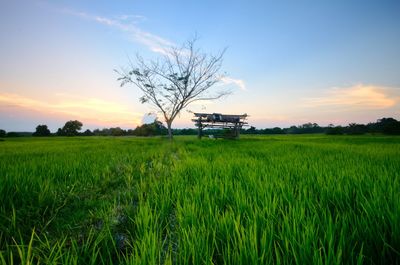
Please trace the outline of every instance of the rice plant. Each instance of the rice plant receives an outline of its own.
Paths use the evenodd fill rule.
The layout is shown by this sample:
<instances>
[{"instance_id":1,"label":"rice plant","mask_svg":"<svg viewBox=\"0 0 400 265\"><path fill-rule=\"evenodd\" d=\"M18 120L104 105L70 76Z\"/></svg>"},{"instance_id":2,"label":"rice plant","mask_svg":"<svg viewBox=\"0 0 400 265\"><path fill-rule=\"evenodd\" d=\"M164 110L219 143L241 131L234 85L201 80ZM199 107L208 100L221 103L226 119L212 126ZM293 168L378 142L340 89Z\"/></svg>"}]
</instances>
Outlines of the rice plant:
<instances>
[{"instance_id":1,"label":"rice plant","mask_svg":"<svg viewBox=\"0 0 400 265\"><path fill-rule=\"evenodd\" d=\"M400 264L400 138L381 136L285 136L247 136L237 141L204 139L199 141L192 137L177 137L173 143L161 138L88 137L64 138L26 138L8 139L0 143L0 263L5 264Z\"/></svg>"}]
</instances>

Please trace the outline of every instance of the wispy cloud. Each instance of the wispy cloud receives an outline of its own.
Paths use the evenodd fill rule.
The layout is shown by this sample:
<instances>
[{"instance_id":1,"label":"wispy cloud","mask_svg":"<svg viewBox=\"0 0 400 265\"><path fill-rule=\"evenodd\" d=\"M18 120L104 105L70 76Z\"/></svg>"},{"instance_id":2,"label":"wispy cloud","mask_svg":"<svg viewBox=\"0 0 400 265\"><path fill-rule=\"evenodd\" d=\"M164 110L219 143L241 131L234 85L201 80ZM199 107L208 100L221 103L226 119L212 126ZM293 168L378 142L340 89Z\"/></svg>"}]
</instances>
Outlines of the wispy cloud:
<instances>
[{"instance_id":1,"label":"wispy cloud","mask_svg":"<svg viewBox=\"0 0 400 265\"><path fill-rule=\"evenodd\" d=\"M119 15L115 17L119 20L126 21L137 24L135 23L141 22L147 20L147 17L143 16L144 15L139 15L123 14L124 15Z\"/></svg>"},{"instance_id":2,"label":"wispy cloud","mask_svg":"<svg viewBox=\"0 0 400 265\"><path fill-rule=\"evenodd\" d=\"M240 79L236 79L228 77L223 77L221 80L223 84L230 85L228 84L233 84L240 88L240 89L244 91L247 90L244 80Z\"/></svg>"},{"instance_id":3,"label":"wispy cloud","mask_svg":"<svg viewBox=\"0 0 400 265\"><path fill-rule=\"evenodd\" d=\"M379 86L358 84L350 87L338 88L339 87L331 88L322 95L318 97L311 97L303 99L303 106L315 108L316 107L343 108L353 110L357 109L361 110L384 109L395 106L400 101L400 97L395 93L400 91L396 89Z\"/></svg>"},{"instance_id":4,"label":"wispy cloud","mask_svg":"<svg viewBox=\"0 0 400 265\"><path fill-rule=\"evenodd\" d=\"M79 12L68 9L61 9L64 13L92 21L121 31L127 33L132 41L137 42L148 47L152 51L158 53L164 54L166 49L174 45L175 44L161 37L151 33L143 30L136 25L138 21L142 21L146 19L146 17L139 15L122 15L113 17L109 17L99 16L83 12Z\"/></svg>"},{"instance_id":5,"label":"wispy cloud","mask_svg":"<svg viewBox=\"0 0 400 265\"><path fill-rule=\"evenodd\" d=\"M127 107L115 102L107 101L97 98L91 98L69 97L64 94L62 98L58 100L56 99L51 103L34 99L11 93L0 93L0 104L10 111L15 111L15 107L19 112L30 111L34 111L42 113L45 116L58 116L67 117L71 119L80 119L80 120L105 126L120 126L131 127L140 123L143 114L134 112Z\"/></svg>"}]
</instances>

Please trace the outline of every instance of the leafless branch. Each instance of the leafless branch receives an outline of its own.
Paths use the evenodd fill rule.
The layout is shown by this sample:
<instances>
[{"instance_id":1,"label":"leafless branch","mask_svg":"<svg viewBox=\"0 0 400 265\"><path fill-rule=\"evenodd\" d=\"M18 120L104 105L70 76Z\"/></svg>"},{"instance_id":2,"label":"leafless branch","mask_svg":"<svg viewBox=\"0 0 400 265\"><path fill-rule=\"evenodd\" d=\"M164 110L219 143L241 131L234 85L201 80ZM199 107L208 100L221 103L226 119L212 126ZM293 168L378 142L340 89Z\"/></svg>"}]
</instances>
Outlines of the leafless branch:
<instances>
[{"instance_id":1,"label":"leafless branch","mask_svg":"<svg viewBox=\"0 0 400 265\"><path fill-rule=\"evenodd\" d=\"M230 94L230 91L218 91L212 94L208 93L211 87L220 81L223 76L220 73L223 59L226 49L215 55L204 53L195 47L197 36L188 41L181 47L173 47L165 50L165 55L158 60L146 61L139 55L136 56L136 67L130 59L128 69L122 68L117 72L120 76L119 80L122 86L130 83L135 85L143 92L143 96L139 99L143 103L148 103L155 107L162 114L169 129L170 137L172 137L171 130L171 125L173 121L182 110L195 101L206 100L214 100Z\"/></svg>"}]
</instances>

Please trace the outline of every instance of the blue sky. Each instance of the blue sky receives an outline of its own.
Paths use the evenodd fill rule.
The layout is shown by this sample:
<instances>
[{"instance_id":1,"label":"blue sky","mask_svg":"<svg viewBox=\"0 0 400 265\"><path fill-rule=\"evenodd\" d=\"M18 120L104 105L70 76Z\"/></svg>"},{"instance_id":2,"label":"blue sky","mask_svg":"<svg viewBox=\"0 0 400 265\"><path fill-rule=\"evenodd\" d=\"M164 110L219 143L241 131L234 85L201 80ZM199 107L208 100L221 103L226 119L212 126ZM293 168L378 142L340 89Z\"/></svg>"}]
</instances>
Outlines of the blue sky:
<instances>
[{"instance_id":1,"label":"blue sky","mask_svg":"<svg viewBox=\"0 0 400 265\"><path fill-rule=\"evenodd\" d=\"M0 0L0 129L32 131L39 124L47 124L53 132L69 119L80 119L88 129L116 126L132 128L141 123L146 113L153 111L150 107L139 103L140 92L133 86L119 87L114 69L128 64L128 57L138 53L147 58L154 58L160 55L159 50L170 45L179 45L196 34L200 37L198 44L204 51L217 52L228 46L222 69L230 76L221 85L233 90L233 95L219 101L193 105L187 109L195 111L250 114L249 123L258 127L298 125L307 122L316 122L322 125L355 122L364 123L388 116L400 119L400 1L185 1L6 1ZM191 127L189 112L184 111L175 123L176 127Z\"/></svg>"}]
</instances>

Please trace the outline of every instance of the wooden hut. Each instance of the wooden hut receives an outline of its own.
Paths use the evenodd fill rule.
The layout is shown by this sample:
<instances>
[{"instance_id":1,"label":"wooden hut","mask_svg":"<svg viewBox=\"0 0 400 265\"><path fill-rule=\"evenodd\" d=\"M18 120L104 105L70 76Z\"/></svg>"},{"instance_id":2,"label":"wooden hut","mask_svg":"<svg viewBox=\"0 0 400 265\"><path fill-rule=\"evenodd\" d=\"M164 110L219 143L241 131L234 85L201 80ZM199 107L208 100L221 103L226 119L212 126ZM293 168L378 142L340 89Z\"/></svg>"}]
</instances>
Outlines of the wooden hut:
<instances>
[{"instance_id":1,"label":"wooden hut","mask_svg":"<svg viewBox=\"0 0 400 265\"><path fill-rule=\"evenodd\" d=\"M245 121L247 114L237 115L224 114L216 113L208 114L210 113L194 113L194 117L192 120L195 124L198 129L198 136L200 139L203 135L203 129L206 128L225 129L230 131L230 133L226 133L221 135L215 137L232 138L239 138L240 134L240 129L248 124Z\"/></svg>"}]
</instances>

